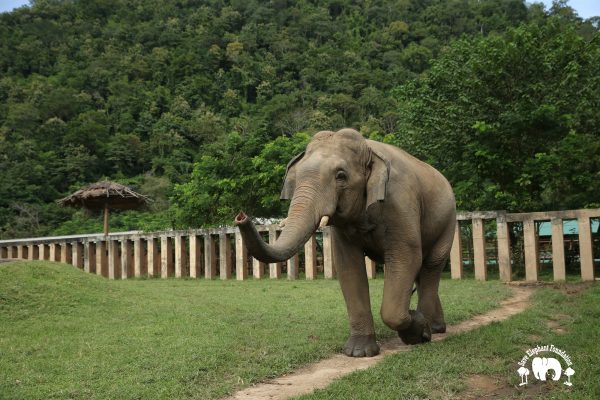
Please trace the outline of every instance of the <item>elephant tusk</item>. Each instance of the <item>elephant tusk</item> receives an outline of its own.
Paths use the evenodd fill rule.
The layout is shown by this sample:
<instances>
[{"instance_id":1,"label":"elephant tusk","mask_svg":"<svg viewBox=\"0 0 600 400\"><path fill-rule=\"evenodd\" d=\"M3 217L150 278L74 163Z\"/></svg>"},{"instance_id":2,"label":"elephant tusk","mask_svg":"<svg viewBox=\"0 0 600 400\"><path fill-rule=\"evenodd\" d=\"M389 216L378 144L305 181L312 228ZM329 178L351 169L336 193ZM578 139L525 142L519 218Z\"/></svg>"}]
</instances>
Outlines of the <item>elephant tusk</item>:
<instances>
[{"instance_id":1,"label":"elephant tusk","mask_svg":"<svg viewBox=\"0 0 600 400\"><path fill-rule=\"evenodd\" d=\"M279 224L279 227L282 228L286 225L286 222L287 218L285 218L281 220Z\"/></svg>"},{"instance_id":2,"label":"elephant tusk","mask_svg":"<svg viewBox=\"0 0 600 400\"><path fill-rule=\"evenodd\" d=\"M329 220L329 216L326 216L326 215L322 217L319 224L319 228L323 228L328 225Z\"/></svg>"}]
</instances>

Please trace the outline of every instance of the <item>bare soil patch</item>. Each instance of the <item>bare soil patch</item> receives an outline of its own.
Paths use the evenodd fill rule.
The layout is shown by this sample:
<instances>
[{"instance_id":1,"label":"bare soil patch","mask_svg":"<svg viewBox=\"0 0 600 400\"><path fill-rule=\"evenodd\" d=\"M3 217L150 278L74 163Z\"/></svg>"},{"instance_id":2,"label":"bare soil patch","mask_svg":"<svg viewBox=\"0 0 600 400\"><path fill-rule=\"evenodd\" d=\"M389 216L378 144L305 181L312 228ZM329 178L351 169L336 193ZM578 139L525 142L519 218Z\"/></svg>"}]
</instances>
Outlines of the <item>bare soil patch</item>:
<instances>
[{"instance_id":1,"label":"bare soil patch","mask_svg":"<svg viewBox=\"0 0 600 400\"><path fill-rule=\"evenodd\" d=\"M323 389L336 379L355 371L366 369L379 362L388 355L411 350L412 346L405 345L396 337L380 343L381 349L380 355L369 358L353 358L340 354L302 368L293 373L264 382L242 390L227 398L227 400L256 400L260 399L279 400L310 393L317 389ZM433 336L433 341L442 340L451 335L462 333L481 327L496 321L502 321L526 309L530 305L529 300L533 289L526 287L513 287L513 296L502 302L499 307L447 328L447 332L443 334L437 334ZM498 385L498 390L502 389Z\"/></svg>"}]
</instances>

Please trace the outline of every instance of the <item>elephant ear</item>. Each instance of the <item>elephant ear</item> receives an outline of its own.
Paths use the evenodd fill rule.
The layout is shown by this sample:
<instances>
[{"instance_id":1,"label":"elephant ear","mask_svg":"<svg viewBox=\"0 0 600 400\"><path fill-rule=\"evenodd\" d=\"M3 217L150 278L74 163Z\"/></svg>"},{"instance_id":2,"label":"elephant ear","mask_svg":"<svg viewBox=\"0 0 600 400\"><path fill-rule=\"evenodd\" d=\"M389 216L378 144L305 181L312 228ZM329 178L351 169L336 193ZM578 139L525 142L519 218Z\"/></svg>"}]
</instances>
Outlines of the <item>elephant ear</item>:
<instances>
[{"instance_id":1,"label":"elephant ear","mask_svg":"<svg viewBox=\"0 0 600 400\"><path fill-rule=\"evenodd\" d=\"M388 159L384 157L381 153L371 149L372 158L371 159L371 168L366 188L367 192L366 208L368 209L373 204L384 201L387 193L387 185L389 178L391 165Z\"/></svg>"},{"instance_id":2,"label":"elephant ear","mask_svg":"<svg viewBox=\"0 0 600 400\"><path fill-rule=\"evenodd\" d=\"M295 166L298 161L304 156L305 152L301 152L292 158L292 159L287 165L286 170L286 174L284 178L284 182L280 197L280 200L288 200L292 198L294 192L296 180L296 175Z\"/></svg>"}]
</instances>

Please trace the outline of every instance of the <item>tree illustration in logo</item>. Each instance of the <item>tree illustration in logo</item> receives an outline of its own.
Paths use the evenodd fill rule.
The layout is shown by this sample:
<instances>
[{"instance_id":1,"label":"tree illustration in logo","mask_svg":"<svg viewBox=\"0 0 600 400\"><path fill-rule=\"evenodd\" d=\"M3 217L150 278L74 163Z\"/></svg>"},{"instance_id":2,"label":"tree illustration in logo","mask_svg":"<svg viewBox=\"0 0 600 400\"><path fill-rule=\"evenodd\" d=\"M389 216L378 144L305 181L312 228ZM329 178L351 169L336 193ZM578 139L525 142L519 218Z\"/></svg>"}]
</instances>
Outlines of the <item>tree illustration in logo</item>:
<instances>
[{"instance_id":1,"label":"tree illustration in logo","mask_svg":"<svg viewBox=\"0 0 600 400\"><path fill-rule=\"evenodd\" d=\"M527 378L530 372L529 369L528 369L524 367L520 367L517 371L521 378L521 384L520 382L519 386L527 385L528 381L527 382Z\"/></svg>"},{"instance_id":2,"label":"tree illustration in logo","mask_svg":"<svg viewBox=\"0 0 600 400\"><path fill-rule=\"evenodd\" d=\"M570 367L564 371L564 373L567 377L567 381L564 382L564 384L568 386L572 386L572 384L570 381L570 377L576 372Z\"/></svg>"}]
</instances>

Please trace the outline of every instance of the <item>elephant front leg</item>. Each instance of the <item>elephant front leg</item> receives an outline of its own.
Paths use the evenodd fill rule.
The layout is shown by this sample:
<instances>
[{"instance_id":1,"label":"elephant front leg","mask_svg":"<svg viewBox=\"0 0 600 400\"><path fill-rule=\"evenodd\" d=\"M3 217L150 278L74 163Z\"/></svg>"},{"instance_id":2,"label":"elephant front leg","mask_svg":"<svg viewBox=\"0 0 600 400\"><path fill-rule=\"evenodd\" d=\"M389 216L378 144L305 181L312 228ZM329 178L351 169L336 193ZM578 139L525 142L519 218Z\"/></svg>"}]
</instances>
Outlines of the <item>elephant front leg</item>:
<instances>
[{"instance_id":1,"label":"elephant front leg","mask_svg":"<svg viewBox=\"0 0 600 400\"><path fill-rule=\"evenodd\" d=\"M365 265L364 254L362 248L355 246L341 234L337 234L334 241L334 256L336 260L338 277L346 304L350 325L350 335L344 347L344 352L347 356L356 357L370 357L379 354L380 350L376 340L370 302L369 288Z\"/></svg>"},{"instance_id":2,"label":"elephant front leg","mask_svg":"<svg viewBox=\"0 0 600 400\"><path fill-rule=\"evenodd\" d=\"M413 246L401 246L386 255L386 263L383 300L381 310L381 315L385 324L397 332L402 341L407 344L417 344L431 341L432 335L430 324L423 314L418 310L409 310L411 296L414 282L421 266L421 250Z\"/></svg>"}]
</instances>

